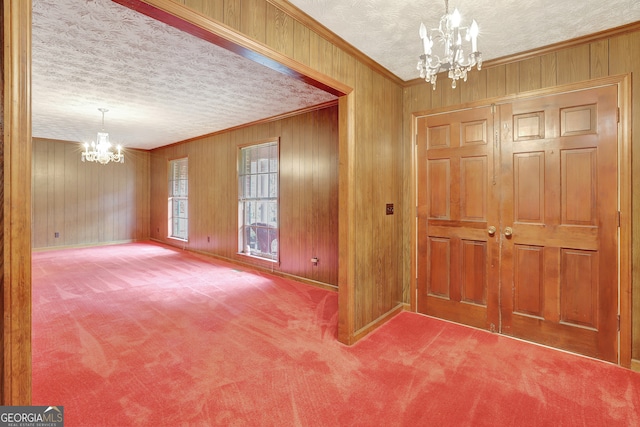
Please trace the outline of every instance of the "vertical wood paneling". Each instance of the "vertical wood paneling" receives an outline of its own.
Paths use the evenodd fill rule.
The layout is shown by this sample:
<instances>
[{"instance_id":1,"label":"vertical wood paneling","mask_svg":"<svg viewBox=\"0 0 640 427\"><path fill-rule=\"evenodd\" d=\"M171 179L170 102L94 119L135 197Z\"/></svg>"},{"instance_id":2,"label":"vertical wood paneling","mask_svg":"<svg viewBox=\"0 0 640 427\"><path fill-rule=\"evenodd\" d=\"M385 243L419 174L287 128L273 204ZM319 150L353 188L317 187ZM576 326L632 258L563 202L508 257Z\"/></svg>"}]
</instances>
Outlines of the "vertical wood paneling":
<instances>
[{"instance_id":1,"label":"vertical wood paneling","mask_svg":"<svg viewBox=\"0 0 640 427\"><path fill-rule=\"evenodd\" d=\"M282 126L279 133L271 137L279 137L279 153L280 159L279 168L279 220L281 225L279 231L279 253L281 270L295 275L299 273L299 259L294 255L298 249L300 242L298 234L299 212L299 202L298 198L299 190L297 179L299 171L299 140L297 120L288 120L286 124ZM245 144L251 142L243 139L246 138L237 132L233 132L230 145L237 151L235 147L239 144ZM238 238L237 234L230 234L227 240L230 246L237 245ZM234 208L229 211L230 215L237 210L237 196L234 196ZM229 176L236 176L237 172L229 170ZM286 224L296 225L292 228L286 227ZM240 137L235 142L235 135ZM220 231L225 234L225 229Z\"/></svg>"},{"instance_id":2,"label":"vertical wood paneling","mask_svg":"<svg viewBox=\"0 0 640 427\"><path fill-rule=\"evenodd\" d=\"M309 65L310 49L309 50L310 38L310 30L299 22L295 20L293 22L293 51L292 58L305 65Z\"/></svg>"},{"instance_id":3,"label":"vertical wood paneling","mask_svg":"<svg viewBox=\"0 0 640 427\"><path fill-rule=\"evenodd\" d=\"M460 89L460 100L462 103L469 102L481 99L486 98L487 94L487 70L483 69L479 71L475 69L468 73L467 83L466 81L459 85Z\"/></svg>"},{"instance_id":4,"label":"vertical wood paneling","mask_svg":"<svg viewBox=\"0 0 640 427\"><path fill-rule=\"evenodd\" d=\"M241 21L240 31L252 38L263 43L266 43L266 2L263 0L241 0L241 10L240 23Z\"/></svg>"},{"instance_id":5,"label":"vertical wood paneling","mask_svg":"<svg viewBox=\"0 0 640 427\"><path fill-rule=\"evenodd\" d=\"M48 191L48 167L47 163L48 157L48 146L43 144L34 144L33 151L33 161L32 165L33 175L33 183L32 187L33 201L32 207L35 212L48 210L48 199L47 195ZM48 242L48 220L34 221L32 227L33 246L36 247L46 246Z\"/></svg>"},{"instance_id":6,"label":"vertical wood paneling","mask_svg":"<svg viewBox=\"0 0 640 427\"><path fill-rule=\"evenodd\" d=\"M387 266L387 273L388 281L385 285L389 292L388 306L393 307L404 302L403 297L403 291L404 273L400 277L400 286L394 283L398 281L397 271L402 273L402 263L403 255L401 250L404 236L402 235L403 225L402 209L405 204L409 205L411 202L409 197L403 193L403 154L401 149L402 145L397 142L402 140L402 90L388 80L385 80L386 99L393 99L389 113L389 138L387 142L387 152L393 155L389 183L387 190L387 200L394 202L394 215L386 216L388 226L385 235L394 235L394 240L388 249L390 262Z\"/></svg>"},{"instance_id":7,"label":"vertical wood paneling","mask_svg":"<svg viewBox=\"0 0 640 427\"><path fill-rule=\"evenodd\" d=\"M361 142L356 147L355 172L359 191L356 192L356 221L359 225L356 235L357 247L355 257L355 264L358 275L358 285L355 291L355 301L354 314L356 330L373 320L372 302L373 298L373 291L376 281L374 269L375 265L375 244L372 239L373 223L373 218L375 206L372 197L373 183L374 156L372 144L373 127L375 123L375 108L373 102L373 82L372 71L361 64L356 64L356 111L366 112L356 127L356 139Z\"/></svg>"},{"instance_id":8,"label":"vertical wood paneling","mask_svg":"<svg viewBox=\"0 0 640 427\"><path fill-rule=\"evenodd\" d=\"M609 57L608 44L608 40L601 40L590 44L590 74L591 78L608 77L608 61Z\"/></svg>"},{"instance_id":9,"label":"vertical wood paneling","mask_svg":"<svg viewBox=\"0 0 640 427\"><path fill-rule=\"evenodd\" d=\"M224 14L223 18L225 24L234 29L240 30L241 24L241 6L242 0L224 0Z\"/></svg>"},{"instance_id":10,"label":"vertical wood paneling","mask_svg":"<svg viewBox=\"0 0 640 427\"><path fill-rule=\"evenodd\" d=\"M114 241L114 217L117 213L115 210L116 206L114 202L114 189L115 173L118 173L114 170L115 164L108 164L104 170L105 179L103 181L103 207L102 212L104 216L103 241ZM122 173L122 170L117 171ZM111 175L110 178L106 176Z\"/></svg>"},{"instance_id":11,"label":"vertical wood paneling","mask_svg":"<svg viewBox=\"0 0 640 427\"><path fill-rule=\"evenodd\" d=\"M54 194L53 192L52 202L54 207L52 222L54 233L58 233L59 238L52 237L56 243L64 245L65 236L64 235L64 219L65 209L64 205L65 201L64 159L64 146L60 145L55 145L53 151L54 153L52 158L50 158L50 167L53 172L52 181Z\"/></svg>"},{"instance_id":12,"label":"vertical wood paneling","mask_svg":"<svg viewBox=\"0 0 640 427\"><path fill-rule=\"evenodd\" d=\"M575 47L562 50L557 53L557 85L566 84L590 79L590 46L586 44Z\"/></svg>"},{"instance_id":13,"label":"vertical wood paneling","mask_svg":"<svg viewBox=\"0 0 640 427\"><path fill-rule=\"evenodd\" d=\"M301 190L300 186L301 182L301 162L302 154L301 150L300 119L297 117L291 120L292 132L290 175L293 179L293 185L291 186L290 193L281 195L282 199L289 198L291 201L291 207L290 224L296 226L285 232L290 232L292 236L289 260L291 271L294 275L301 275L302 261L301 257L292 255L295 253L301 253L302 245L301 239L299 235L301 231L299 226L301 219L301 199L300 201Z\"/></svg>"},{"instance_id":14,"label":"vertical wood paneling","mask_svg":"<svg viewBox=\"0 0 640 427\"><path fill-rule=\"evenodd\" d=\"M97 191L100 180L101 170L99 169L93 171L89 170L89 163L80 165L85 171L87 185L85 188L85 203L84 207L87 223L86 241L83 243L96 242L100 242L99 229L100 220L99 215L101 207L101 202ZM50 242L48 246L54 246L53 242ZM34 212L34 217L37 215ZM48 214L43 214L48 217Z\"/></svg>"},{"instance_id":15,"label":"vertical wood paneling","mask_svg":"<svg viewBox=\"0 0 640 427\"><path fill-rule=\"evenodd\" d=\"M81 162L79 144L39 139L34 139L33 176L32 194L33 206L32 248L84 245L149 238L148 184L149 180L148 153L131 150L126 151L126 163L102 165ZM59 232L59 237L55 238L55 232Z\"/></svg>"},{"instance_id":16,"label":"vertical wood paneling","mask_svg":"<svg viewBox=\"0 0 640 427\"><path fill-rule=\"evenodd\" d=\"M372 253L374 262L370 266L373 274L372 301L372 316L368 323L380 316L387 305L388 289L384 284L388 282L387 272L385 268L388 242L377 245L381 249ZM378 179L374 178L373 174L367 178L371 183L372 201L367 208L373 212L372 236L386 235L386 217L385 213L386 193L385 188L389 179L393 180L389 166L378 171ZM372 166L382 165L382 158L388 154L385 149L386 142L389 138L387 121L381 117L377 110L374 114L374 123L372 127L375 132L380 132L381 138L371 138L372 143L370 148L373 159ZM378 89L373 91L372 106L383 105L386 100L384 88L384 78L373 72L373 87ZM376 245L375 241L371 241L371 245Z\"/></svg>"},{"instance_id":17,"label":"vertical wood paneling","mask_svg":"<svg viewBox=\"0 0 640 427\"><path fill-rule=\"evenodd\" d=\"M293 40L294 28L294 20L288 15L271 4L267 4L266 8L267 16L267 22L273 22L273 25L267 26L266 43L277 51L290 57L294 57L295 48L295 44Z\"/></svg>"},{"instance_id":18,"label":"vertical wood paneling","mask_svg":"<svg viewBox=\"0 0 640 427\"><path fill-rule=\"evenodd\" d=\"M184 3L186 6L199 11L207 16L218 21L223 22L224 20L224 1L197 0L184 0Z\"/></svg>"},{"instance_id":19,"label":"vertical wood paneling","mask_svg":"<svg viewBox=\"0 0 640 427\"><path fill-rule=\"evenodd\" d=\"M497 97L506 95L506 66L495 66L497 67L492 67L486 70L487 76L487 97Z\"/></svg>"},{"instance_id":20,"label":"vertical wood paneling","mask_svg":"<svg viewBox=\"0 0 640 427\"><path fill-rule=\"evenodd\" d=\"M276 121L257 125L155 150L151 154L151 212L152 238L171 244L176 242L166 238L166 225L160 234L157 229L167 222L167 161L172 158L189 156L189 242L183 247L251 264L253 259L238 255L237 214L237 160L238 146L280 137L280 265L273 265L273 270L332 285L337 285L338 266L337 261L338 241L337 224L337 151L338 147L337 106ZM310 261L312 256L318 256L320 262L314 267ZM264 262L258 261L256 265L264 266Z\"/></svg>"},{"instance_id":21,"label":"vertical wood paneling","mask_svg":"<svg viewBox=\"0 0 640 427\"><path fill-rule=\"evenodd\" d=\"M77 167L77 162L78 150L74 147L70 145L63 146L64 152L64 161L62 166L64 177L63 193L59 195L63 201L64 215L65 220L61 232L63 238L63 242L78 240L78 191L77 184L78 180Z\"/></svg>"},{"instance_id":22,"label":"vertical wood paneling","mask_svg":"<svg viewBox=\"0 0 640 427\"><path fill-rule=\"evenodd\" d=\"M431 85L426 82L417 86L412 86L409 91L412 91L408 94L410 105L407 106L410 112L421 111L425 111L433 107L433 98L440 94L432 89ZM407 125L411 126L410 119Z\"/></svg>"},{"instance_id":23,"label":"vertical wood paneling","mask_svg":"<svg viewBox=\"0 0 640 427\"><path fill-rule=\"evenodd\" d=\"M541 62L540 61L541 72L541 87L548 87L555 86L557 81L557 63L556 52L540 56Z\"/></svg>"},{"instance_id":24,"label":"vertical wood paneling","mask_svg":"<svg viewBox=\"0 0 640 427\"><path fill-rule=\"evenodd\" d=\"M333 65L334 69L333 76L337 79L352 87L355 87L356 80L355 75L356 59L352 56L337 47L333 51L332 58L333 56Z\"/></svg>"},{"instance_id":25,"label":"vertical wood paneling","mask_svg":"<svg viewBox=\"0 0 640 427\"><path fill-rule=\"evenodd\" d=\"M452 88L450 79L442 79L438 85L440 87L442 99L442 106L446 106L457 105L461 103L461 92L459 88ZM458 81L457 86L465 83Z\"/></svg>"},{"instance_id":26,"label":"vertical wood paneling","mask_svg":"<svg viewBox=\"0 0 640 427\"><path fill-rule=\"evenodd\" d=\"M539 57L535 57L520 62L519 67L520 78L519 85L519 90L524 92L541 88L541 65Z\"/></svg>"},{"instance_id":27,"label":"vertical wood paneling","mask_svg":"<svg viewBox=\"0 0 640 427\"><path fill-rule=\"evenodd\" d=\"M132 162L126 162L127 167L120 181L119 179L119 186L124 190L119 192L119 221L121 224L119 231L118 240L122 240L132 233L136 235L136 239L142 238L139 234L137 227L137 218L133 207L139 203L136 197L136 171ZM151 236L147 232L147 238ZM147 224L149 223L147 218Z\"/></svg>"},{"instance_id":28,"label":"vertical wood paneling","mask_svg":"<svg viewBox=\"0 0 640 427\"><path fill-rule=\"evenodd\" d=\"M438 108L444 106L444 103L442 93L443 84L446 86L447 82L443 77L437 84L435 88L431 87L431 85L427 83L427 87L431 94L431 108Z\"/></svg>"},{"instance_id":29,"label":"vertical wood paneling","mask_svg":"<svg viewBox=\"0 0 640 427\"><path fill-rule=\"evenodd\" d=\"M505 65L505 94L513 94L519 92L520 74L519 68L520 64L518 61L514 63L510 63Z\"/></svg>"},{"instance_id":30,"label":"vertical wood paneling","mask_svg":"<svg viewBox=\"0 0 640 427\"><path fill-rule=\"evenodd\" d=\"M317 255L317 241L314 231L314 218L318 221L318 193L314 191L314 177L318 171L313 168L318 153L313 151L317 141L315 137L315 129L318 118L317 112L313 112L302 119L301 137L300 140L303 146L302 157L300 160L302 182L300 198L302 207L300 224L302 228L300 234L302 242L308 242L307 244L303 244L301 249L303 254L301 271L304 277L315 279L316 274L310 261L312 257Z\"/></svg>"}]
</instances>

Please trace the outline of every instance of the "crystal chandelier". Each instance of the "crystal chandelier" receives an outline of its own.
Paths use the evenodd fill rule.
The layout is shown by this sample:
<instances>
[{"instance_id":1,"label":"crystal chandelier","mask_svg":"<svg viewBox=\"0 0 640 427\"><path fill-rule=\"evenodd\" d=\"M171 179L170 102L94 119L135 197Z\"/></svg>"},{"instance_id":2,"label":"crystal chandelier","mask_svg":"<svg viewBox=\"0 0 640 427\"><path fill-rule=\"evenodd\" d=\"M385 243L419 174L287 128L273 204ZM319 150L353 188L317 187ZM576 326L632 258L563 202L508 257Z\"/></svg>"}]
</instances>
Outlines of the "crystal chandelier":
<instances>
[{"instance_id":1,"label":"crystal chandelier","mask_svg":"<svg viewBox=\"0 0 640 427\"><path fill-rule=\"evenodd\" d=\"M456 81L462 77L465 82L467 78L467 72L477 65L477 70L481 69L482 57L477 47L478 25L474 19L470 27L461 27L461 16L456 8L452 14L449 13L448 0L445 0L445 14L441 17L439 27L431 30L431 37L428 33L426 27L422 22L419 33L423 43L424 53L420 57L417 68L420 73L420 77L431 83L435 91L437 74L448 70L448 77L452 79L452 88L456 87ZM463 34L468 48L470 47L470 53L465 56L462 40ZM444 49L436 54L432 51L435 46Z\"/></svg>"},{"instance_id":2,"label":"crystal chandelier","mask_svg":"<svg viewBox=\"0 0 640 427\"><path fill-rule=\"evenodd\" d=\"M111 144L109 141L109 134L104 129L104 114L110 110L103 108L97 108L102 114L102 130L97 133L97 140L90 143L92 144L85 143L84 146L85 150L82 154L82 161L96 162L102 164L106 164L110 162L124 163L124 155L121 151L121 147L119 144L116 148L118 153L111 152Z\"/></svg>"}]
</instances>

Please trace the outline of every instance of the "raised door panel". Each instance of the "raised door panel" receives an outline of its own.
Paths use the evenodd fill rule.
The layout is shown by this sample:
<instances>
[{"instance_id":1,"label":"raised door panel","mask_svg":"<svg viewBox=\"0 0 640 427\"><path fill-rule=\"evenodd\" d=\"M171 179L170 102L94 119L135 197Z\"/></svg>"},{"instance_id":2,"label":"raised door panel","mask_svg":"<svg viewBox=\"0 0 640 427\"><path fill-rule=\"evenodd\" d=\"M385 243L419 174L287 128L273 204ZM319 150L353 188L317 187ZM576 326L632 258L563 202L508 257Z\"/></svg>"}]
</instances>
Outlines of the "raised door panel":
<instances>
[{"instance_id":1,"label":"raised door panel","mask_svg":"<svg viewBox=\"0 0 640 427\"><path fill-rule=\"evenodd\" d=\"M449 299L450 295L451 273L451 243L449 239L430 237L428 240L428 268L427 295L434 296L442 298Z\"/></svg>"},{"instance_id":2,"label":"raised door panel","mask_svg":"<svg viewBox=\"0 0 640 427\"><path fill-rule=\"evenodd\" d=\"M463 221L486 221L487 203L487 179L479 179L479 177L487 177L487 156L480 156L478 157L466 157L460 159L460 219Z\"/></svg>"},{"instance_id":3,"label":"raised door panel","mask_svg":"<svg viewBox=\"0 0 640 427\"><path fill-rule=\"evenodd\" d=\"M513 306L514 312L525 315L543 318L544 286L544 248L536 246L516 245L514 248L513 260L514 258L514 278L513 282L514 288L514 302Z\"/></svg>"},{"instance_id":4,"label":"raised door panel","mask_svg":"<svg viewBox=\"0 0 640 427\"><path fill-rule=\"evenodd\" d=\"M427 160L428 177L430 184L428 191L429 197L429 218L434 219L450 219L450 206L451 198L450 194L452 186L451 184L450 159Z\"/></svg>"}]
</instances>

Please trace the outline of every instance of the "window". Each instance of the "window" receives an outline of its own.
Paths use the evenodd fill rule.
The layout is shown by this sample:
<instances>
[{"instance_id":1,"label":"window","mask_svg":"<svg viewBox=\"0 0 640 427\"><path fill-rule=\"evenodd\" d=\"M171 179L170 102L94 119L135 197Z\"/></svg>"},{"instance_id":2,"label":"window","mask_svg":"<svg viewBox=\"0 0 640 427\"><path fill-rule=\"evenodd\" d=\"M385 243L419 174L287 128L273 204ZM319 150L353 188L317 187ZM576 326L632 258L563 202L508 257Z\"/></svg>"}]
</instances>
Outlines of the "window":
<instances>
[{"instance_id":1,"label":"window","mask_svg":"<svg viewBox=\"0 0 640 427\"><path fill-rule=\"evenodd\" d=\"M238 251L245 254L262 258L273 261L278 261L278 185L279 179L278 140L240 148L238 174L239 181L238 206L239 230L238 243Z\"/></svg>"},{"instance_id":2,"label":"window","mask_svg":"<svg viewBox=\"0 0 640 427\"><path fill-rule=\"evenodd\" d=\"M188 239L188 158L183 158L169 161L169 191L168 208L169 212L168 217L169 237L187 241Z\"/></svg>"}]
</instances>

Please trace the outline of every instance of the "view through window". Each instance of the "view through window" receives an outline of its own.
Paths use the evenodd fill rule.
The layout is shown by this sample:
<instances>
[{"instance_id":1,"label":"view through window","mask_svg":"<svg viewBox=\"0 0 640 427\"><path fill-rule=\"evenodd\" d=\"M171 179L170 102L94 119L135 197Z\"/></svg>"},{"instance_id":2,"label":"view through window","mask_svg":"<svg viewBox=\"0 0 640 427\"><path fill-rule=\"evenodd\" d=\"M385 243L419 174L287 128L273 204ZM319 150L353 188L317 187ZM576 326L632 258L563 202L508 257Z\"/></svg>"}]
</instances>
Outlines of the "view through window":
<instances>
[{"instance_id":1,"label":"view through window","mask_svg":"<svg viewBox=\"0 0 640 427\"><path fill-rule=\"evenodd\" d=\"M184 240L188 240L188 158L183 158L169 161L169 182L168 217L169 237Z\"/></svg>"},{"instance_id":2,"label":"view through window","mask_svg":"<svg viewBox=\"0 0 640 427\"><path fill-rule=\"evenodd\" d=\"M238 252L274 261L278 261L278 196L279 174L278 141L276 140L240 148L238 173L239 183L239 196L238 213L239 223Z\"/></svg>"}]
</instances>

